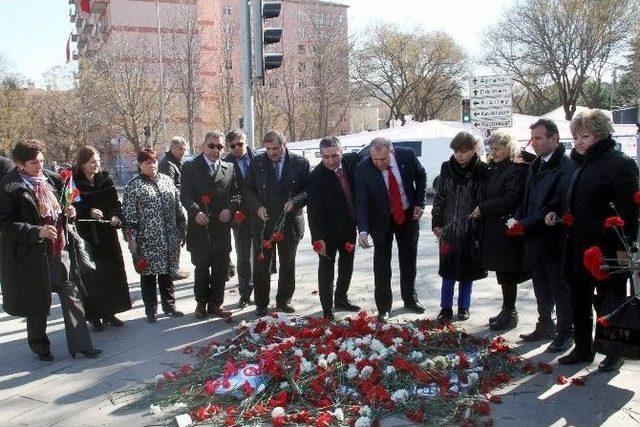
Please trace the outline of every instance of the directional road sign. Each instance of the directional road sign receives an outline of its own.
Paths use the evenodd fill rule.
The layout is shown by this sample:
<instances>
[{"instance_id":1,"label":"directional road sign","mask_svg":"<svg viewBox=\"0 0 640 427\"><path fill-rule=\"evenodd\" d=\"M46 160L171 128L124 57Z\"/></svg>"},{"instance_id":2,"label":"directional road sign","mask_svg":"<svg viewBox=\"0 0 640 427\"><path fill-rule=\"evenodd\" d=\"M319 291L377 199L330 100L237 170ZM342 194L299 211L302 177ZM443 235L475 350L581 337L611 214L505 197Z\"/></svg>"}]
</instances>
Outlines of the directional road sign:
<instances>
[{"instance_id":1,"label":"directional road sign","mask_svg":"<svg viewBox=\"0 0 640 427\"><path fill-rule=\"evenodd\" d=\"M471 123L477 129L494 129L504 127L510 127L512 123L512 80L509 76L503 75L495 75L491 76L477 76L469 79L469 89L471 108Z\"/></svg>"}]
</instances>

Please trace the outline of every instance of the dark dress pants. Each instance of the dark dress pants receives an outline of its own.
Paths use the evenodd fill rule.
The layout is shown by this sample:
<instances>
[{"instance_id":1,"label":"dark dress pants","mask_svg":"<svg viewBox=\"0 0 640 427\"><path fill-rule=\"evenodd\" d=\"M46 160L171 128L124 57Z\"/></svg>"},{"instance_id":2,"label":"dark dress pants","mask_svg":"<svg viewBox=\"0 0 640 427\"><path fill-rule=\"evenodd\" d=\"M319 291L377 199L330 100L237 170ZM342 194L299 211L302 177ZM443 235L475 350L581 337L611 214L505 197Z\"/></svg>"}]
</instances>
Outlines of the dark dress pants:
<instances>
[{"instance_id":1,"label":"dark dress pants","mask_svg":"<svg viewBox=\"0 0 640 427\"><path fill-rule=\"evenodd\" d=\"M53 290L58 294L65 325L65 331L67 340L68 350L70 354L91 349L92 344L77 286L71 282L65 282ZM27 323L27 336L29 346L33 352L38 354L48 352L50 348L50 343L46 333L47 319L47 314L31 316L26 317Z\"/></svg>"},{"instance_id":2,"label":"dark dress pants","mask_svg":"<svg viewBox=\"0 0 640 427\"><path fill-rule=\"evenodd\" d=\"M329 313L333 311L334 296L333 295L334 269L336 254L339 253L338 266L338 277L336 282L335 297L335 301L343 301L347 299L347 294L350 284L353 271L354 256L354 252L348 253L344 247L344 242L339 243L328 241L326 243L326 256L319 256L318 278L320 302L324 313Z\"/></svg>"},{"instance_id":3,"label":"dark dress pants","mask_svg":"<svg viewBox=\"0 0 640 427\"><path fill-rule=\"evenodd\" d=\"M260 235L254 236L254 250L255 260L253 274L255 303L258 309L267 308L269 304L270 290L271 258L274 250L277 250L280 265L279 272L278 288L276 296L276 305L282 305L289 304L295 290L295 260L297 248L300 240L295 239L285 232L286 238L281 242L273 245L273 248L269 250L264 250L263 254L265 258L262 262L257 260L261 250Z\"/></svg>"},{"instance_id":4,"label":"dark dress pants","mask_svg":"<svg viewBox=\"0 0 640 427\"><path fill-rule=\"evenodd\" d=\"M248 217L243 223L234 226L233 231L236 254L236 263L239 286L240 297L248 300L253 290L252 281L252 250L251 224Z\"/></svg>"},{"instance_id":5,"label":"dark dress pants","mask_svg":"<svg viewBox=\"0 0 640 427\"><path fill-rule=\"evenodd\" d=\"M387 235L381 240L376 239L374 247L374 282L375 288L374 295L378 312L390 312L392 305L391 276L391 266L392 246L394 235L397 243L399 263L401 296L405 305L410 305L417 301L417 295L415 291L416 263L419 228L418 221L412 219L413 210L409 209L405 211L405 222L399 226L392 222Z\"/></svg>"},{"instance_id":6,"label":"dark dress pants","mask_svg":"<svg viewBox=\"0 0 640 427\"><path fill-rule=\"evenodd\" d=\"M613 300L624 300L626 293L627 276L623 275L619 276L612 276L608 279L603 281L570 279L571 301L573 309L574 337L575 347L578 352L585 354L590 354L594 353L593 344L593 309L594 307L597 315L605 315L609 313L602 313L601 308L603 302L607 296ZM594 289L596 293L594 296Z\"/></svg>"},{"instance_id":7,"label":"dark dress pants","mask_svg":"<svg viewBox=\"0 0 640 427\"><path fill-rule=\"evenodd\" d=\"M570 297L571 293L567 281L562 277L561 270L561 261L551 261L537 264L532 270L531 274L533 286L537 304L538 316L538 324L543 327L553 328L552 312L555 305L557 321L555 326L558 336L567 337L571 336L572 330L572 306Z\"/></svg>"},{"instance_id":8,"label":"dark dress pants","mask_svg":"<svg viewBox=\"0 0 640 427\"><path fill-rule=\"evenodd\" d=\"M219 307L223 304L225 283L227 275L230 258L228 253L224 254L210 254L207 256L199 256L198 262L194 264L195 268L194 277L194 292L196 301L201 304L209 304L214 307Z\"/></svg>"},{"instance_id":9,"label":"dark dress pants","mask_svg":"<svg viewBox=\"0 0 640 427\"><path fill-rule=\"evenodd\" d=\"M142 297L145 308L145 313L148 315L157 313L157 287L159 287L162 308L165 313L175 310L175 299L173 281L170 275L166 274L162 274L158 275L142 275L140 284Z\"/></svg>"}]
</instances>

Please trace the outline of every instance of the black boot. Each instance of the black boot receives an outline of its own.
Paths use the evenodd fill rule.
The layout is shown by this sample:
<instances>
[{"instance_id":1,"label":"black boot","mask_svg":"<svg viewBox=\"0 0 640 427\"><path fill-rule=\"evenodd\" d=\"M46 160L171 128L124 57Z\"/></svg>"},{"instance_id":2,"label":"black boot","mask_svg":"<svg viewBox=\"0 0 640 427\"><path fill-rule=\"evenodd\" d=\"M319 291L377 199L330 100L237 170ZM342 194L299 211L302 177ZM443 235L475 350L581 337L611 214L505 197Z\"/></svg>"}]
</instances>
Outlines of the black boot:
<instances>
[{"instance_id":1,"label":"black boot","mask_svg":"<svg viewBox=\"0 0 640 427\"><path fill-rule=\"evenodd\" d=\"M501 311L495 316L489 318L489 324L495 323L497 321L505 315L505 310L504 305L501 309Z\"/></svg>"},{"instance_id":2,"label":"black boot","mask_svg":"<svg viewBox=\"0 0 640 427\"><path fill-rule=\"evenodd\" d=\"M499 330L503 330L512 329L516 327L519 321L519 317L517 309L505 309L503 317L498 317L494 323L490 323L490 329L498 331Z\"/></svg>"}]
</instances>

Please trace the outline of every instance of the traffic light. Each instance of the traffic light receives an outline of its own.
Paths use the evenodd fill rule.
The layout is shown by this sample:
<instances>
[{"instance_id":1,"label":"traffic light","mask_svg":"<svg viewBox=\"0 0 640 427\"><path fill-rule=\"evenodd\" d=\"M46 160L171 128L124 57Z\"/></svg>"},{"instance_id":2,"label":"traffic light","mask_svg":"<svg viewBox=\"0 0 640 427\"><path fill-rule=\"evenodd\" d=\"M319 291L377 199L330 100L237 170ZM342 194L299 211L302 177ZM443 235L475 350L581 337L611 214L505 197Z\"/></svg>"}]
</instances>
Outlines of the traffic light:
<instances>
[{"instance_id":1,"label":"traffic light","mask_svg":"<svg viewBox=\"0 0 640 427\"><path fill-rule=\"evenodd\" d=\"M279 53L265 53L265 46L271 44L280 42L282 35L282 28L278 27L265 27L265 20L280 16L282 4L281 1L266 1L258 0L261 5L260 11L261 15L260 20L260 35L255 46L256 77L264 79L267 70L279 68L282 64L283 58L283 54Z\"/></svg>"},{"instance_id":2,"label":"traffic light","mask_svg":"<svg viewBox=\"0 0 640 427\"><path fill-rule=\"evenodd\" d=\"M462 123L470 123L471 121L471 106L470 99L468 98L462 98L461 103L461 119Z\"/></svg>"}]
</instances>

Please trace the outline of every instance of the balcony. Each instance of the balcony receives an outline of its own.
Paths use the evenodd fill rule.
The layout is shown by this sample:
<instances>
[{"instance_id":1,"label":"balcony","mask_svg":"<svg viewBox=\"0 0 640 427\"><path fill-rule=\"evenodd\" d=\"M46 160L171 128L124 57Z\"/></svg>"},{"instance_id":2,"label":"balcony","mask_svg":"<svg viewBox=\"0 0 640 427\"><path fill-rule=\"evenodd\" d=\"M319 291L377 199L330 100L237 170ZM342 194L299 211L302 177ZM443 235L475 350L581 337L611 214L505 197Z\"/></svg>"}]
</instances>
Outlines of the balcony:
<instances>
[{"instance_id":1,"label":"balcony","mask_svg":"<svg viewBox=\"0 0 640 427\"><path fill-rule=\"evenodd\" d=\"M84 19L82 15L78 15L75 21L76 23L76 27L81 29L84 23Z\"/></svg>"},{"instance_id":2,"label":"balcony","mask_svg":"<svg viewBox=\"0 0 640 427\"><path fill-rule=\"evenodd\" d=\"M69 13L70 22L74 23L76 22L77 14L75 10L76 9L70 8Z\"/></svg>"},{"instance_id":3,"label":"balcony","mask_svg":"<svg viewBox=\"0 0 640 427\"><path fill-rule=\"evenodd\" d=\"M72 33L71 37L71 41L73 42L77 42L78 40L78 34L76 33Z\"/></svg>"},{"instance_id":4,"label":"balcony","mask_svg":"<svg viewBox=\"0 0 640 427\"><path fill-rule=\"evenodd\" d=\"M94 13L98 15L103 14L106 9L108 4L108 0L93 0L91 3L91 7L92 13Z\"/></svg>"},{"instance_id":5,"label":"balcony","mask_svg":"<svg viewBox=\"0 0 640 427\"><path fill-rule=\"evenodd\" d=\"M73 57L73 60L77 61L79 57L78 52L73 52L72 59Z\"/></svg>"},{"instance_id":6,"label":"balcony","mask_svg":"<svg viewBox=\"0 0 640 427\"><path fill-rule=\"evenodd\" d=\"M87 41L85 40L80 40L77 44L77 51L79 55L83 55L86 50L87 46Z\"/></svg>"},{"instance_id":7,"label":"balcony","mask_svg":"<svg viewBox=\"0 0 640 427\"><path fill-rule=\"evenodd\" d=\"M85 36L89 37L93 35L94 34L95 26L94 24L87 22L82 28L82 34Z\"/></svg>"}]
</instances>

